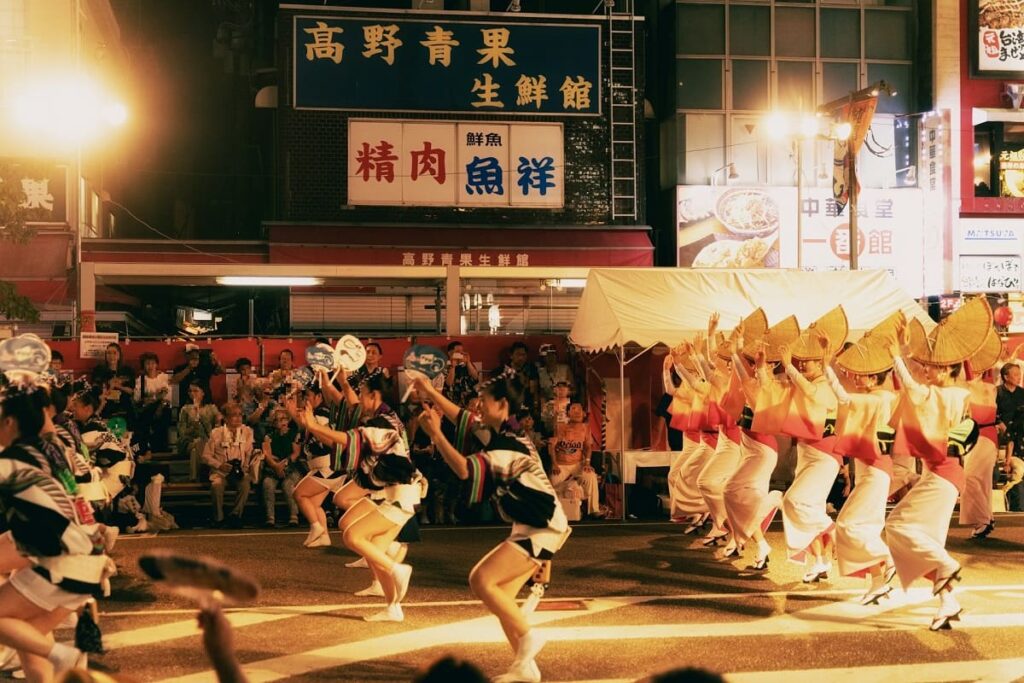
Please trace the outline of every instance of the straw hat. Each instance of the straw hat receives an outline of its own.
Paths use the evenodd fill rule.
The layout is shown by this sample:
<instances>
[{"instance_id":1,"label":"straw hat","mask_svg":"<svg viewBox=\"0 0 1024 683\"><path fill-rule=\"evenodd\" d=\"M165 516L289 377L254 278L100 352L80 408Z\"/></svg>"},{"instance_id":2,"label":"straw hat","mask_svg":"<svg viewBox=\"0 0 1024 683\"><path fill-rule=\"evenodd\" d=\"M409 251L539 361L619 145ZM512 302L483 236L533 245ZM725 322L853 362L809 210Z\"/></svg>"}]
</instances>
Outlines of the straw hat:
<instances>
[{"instance_id":1,"label":"straw hat","mask_svg":"<svg viewBox=\"0 0 1024 683\"><path fill-rule=\"evenodd\" d=\"M716 353L720 358L729 359L728 346L737 340L738 332L742 326L743 336L742 343L744 348L759 342L768 328L767 319L763 309L759 307L744 319L741 323L727 338L723 333L719 332L716 337Z\"/></svg>"},{"instance_id":2,"label":"straw hat","mask_svg":"<svg viewBox=\"0 0 1024 683\"><path fill-rule=\"evenodd\" d=\"M696 366L691 355L691 345L685 341L670 349L674 365L685 370L690 373L696 372Z\"/></svg>"},{"instance_id":3,"label":"straw hat","mask_svg":"<svg viewBox=\"0 0 1024 683\"><path fill-rule=\"evenodd\" d=\"M845 312L841 305L830 311L809 326L796 341L792 348L792 355L794 359L803 360L822 360L825 354L825 350L820 343L820 337L823 333L828 341L828 347L833 350L841 348L846 339L849 327Z\"/></svg>"},{"instance_id":4,"label":"straw hat","mask_svg":"<svg viewBox=\"0 0 1024 683\"><path fill-rule=\"evenodd\" d=\"M984 296L969 300L953 313L941 321L930 334L926 334L922 324L916 319L910 323L910 355L916 361L924 364L945 366L958 364L974 355L986 341L993 326L992 312Z\"/></svg>"},{"instance_id":5,"label":"straw hat","mask_svg":"<svg viewBox=\"0 0 1024 683\"><path fill-rule=\"evenodd\" d=\"M749 359L753 360L762 343L765 349L765 359L769 362L778 362L781 358L780 349L784 346L791 344L800 336L799 324L794 314L777 323L766 331L760 338L754 339L748 344L745 337L743 353Z\"/></svg>"},{"instance_id":6,"label":"straw hat","mask_svg":"<svg viewBox=\"0 0 1024 683\"><path fill-rule=\"evenodd\" d=\"M1002 355L1003 349L1003 343L1001 337L993 326L982 345L968 360L971 370L978 375L985 372L994 366Z\"/></svg>"},{"instance_id":7,"label":"straw hat","mask_svg":"<svg viewBox=\"0 0 1024 683\"><path fill-rule=\"evenodd\" d=\"M846 372L859 375L876 374L891 369L893 360L890 349L897 336L900 325L905 324L905 315L900 310L887 318L863 335L859 341L836 356L836 364Z\"/></svg>"}]
</instances>

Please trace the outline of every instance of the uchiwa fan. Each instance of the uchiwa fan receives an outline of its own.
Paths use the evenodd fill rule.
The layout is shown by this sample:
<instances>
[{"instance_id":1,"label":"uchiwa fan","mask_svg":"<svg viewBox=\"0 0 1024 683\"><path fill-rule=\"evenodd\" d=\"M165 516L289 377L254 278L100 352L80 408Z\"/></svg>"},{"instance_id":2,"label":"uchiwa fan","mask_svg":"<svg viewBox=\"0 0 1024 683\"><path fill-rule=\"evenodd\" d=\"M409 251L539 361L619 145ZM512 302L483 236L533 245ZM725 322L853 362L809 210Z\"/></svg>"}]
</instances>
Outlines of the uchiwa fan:
<instances>
[{"instance_id":1,"label":"uchiwa fan","mask_svg":"<svg viewBox=\"0 0 1024 683\"><path fill-rule=\"evenodd\" d=\"M941 321L930 334L926 334L923 325L916 319L910 323L910 341L911 357L922 364L947 366L961 363L978 351L985 342L993 326L992 312L985 297L977 297L968 301L953 313Z\"/></svg>"},{"instance_id":2,"label":"uchiwa fan","mask_svg":"<svg viewBox=\"0 0 1024 683\"><path fill-rule=\"evenodd\" d=\"M849 330L848 321L843 306L837 306L809 326L800 336L792 348L792 357L799 360L819 360L823 358L826 350L821 343L821 335L825 337L828 343L828 348L834 350L839 349L845 341Z\"/></svg>"}]
</instances>

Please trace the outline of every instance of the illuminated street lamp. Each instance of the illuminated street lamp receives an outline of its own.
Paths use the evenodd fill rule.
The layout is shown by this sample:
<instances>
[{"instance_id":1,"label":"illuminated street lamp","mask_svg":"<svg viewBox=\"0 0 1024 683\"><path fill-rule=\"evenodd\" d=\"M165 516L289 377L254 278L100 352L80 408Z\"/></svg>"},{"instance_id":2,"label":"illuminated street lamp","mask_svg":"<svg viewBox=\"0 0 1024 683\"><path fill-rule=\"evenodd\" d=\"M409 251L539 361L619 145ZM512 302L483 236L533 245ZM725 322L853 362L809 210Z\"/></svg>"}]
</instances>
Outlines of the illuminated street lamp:
<instances>
[{"instance_id":1,"label":"illuminated street lamp","mask_svg":"<svg viewBox=\"0 0 1024 683\"><path fill-rule=\"evenodd\" d=\"M802 208L803 193L802 189L803 171L803 143L807 140L842 140L849 137L851 128L849 123L824 126L825 121L822 117L807 113L795 114L775 111L766 115L763 120L763 129L769 139L777 141L790 140L793 147L796 162L797 240L797 269L803 269L802 251L803 215Z\"/></svg>"}]
</instances>

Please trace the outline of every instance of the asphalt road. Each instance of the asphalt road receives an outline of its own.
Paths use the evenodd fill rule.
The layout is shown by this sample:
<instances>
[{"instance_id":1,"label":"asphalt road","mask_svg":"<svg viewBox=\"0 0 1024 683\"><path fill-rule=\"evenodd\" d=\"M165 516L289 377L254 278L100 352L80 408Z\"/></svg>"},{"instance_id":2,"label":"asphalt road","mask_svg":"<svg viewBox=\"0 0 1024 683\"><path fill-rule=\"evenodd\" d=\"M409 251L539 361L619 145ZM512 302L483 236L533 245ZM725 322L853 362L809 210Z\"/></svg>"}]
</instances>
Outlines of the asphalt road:
<instances>
[{"instance_id":1,"label":"asphalt road","mask_svg":"<svg viewBox=\"0 0 1024 683\"><path fill-rule=\"evenodd\" d=\"M784 561L779 523L772 527L773 563L764 575L741 570L750 561L722 562L671 523L597 523L578 526L556 561L552 586L534 619L551 639L537 660L546 681L630 681L677 666L698 666L721 672L737 683L868 681L1012 681L1024 675L1024 515L1004 515L990 540L969 541L969 529L953 527L948 546L965 568L959 596L966 612L956 630L936 633L926 630L936 604L925 581L879 606L862 607L854 600L864 590L861 580L837 579L810 587L800 583L801 567ZM496 622L469 593L466 577L476 560L507 535L504 528L425 528L423 542L413 545L408 560L415 566L402 624L365 623L361 618L379 608L381 600L351 595L369 583L367 570L345 569L351 554L337 546L312 550L301 547L305 531L178 532L122 539L114 553L122 573L114 579L114 595L100 604L107 654L93 658L93 665L124 681L213 680L201 648L192 605L185 599L158 591L137 570L137 556L158 547L217 557L256 577L264 589L257 604L231 611L238 654L252 681L293 680L409 681L418 669L447 652L475 661L491 677L505 671L512 657Z\"/></svg>"}]
</instances>

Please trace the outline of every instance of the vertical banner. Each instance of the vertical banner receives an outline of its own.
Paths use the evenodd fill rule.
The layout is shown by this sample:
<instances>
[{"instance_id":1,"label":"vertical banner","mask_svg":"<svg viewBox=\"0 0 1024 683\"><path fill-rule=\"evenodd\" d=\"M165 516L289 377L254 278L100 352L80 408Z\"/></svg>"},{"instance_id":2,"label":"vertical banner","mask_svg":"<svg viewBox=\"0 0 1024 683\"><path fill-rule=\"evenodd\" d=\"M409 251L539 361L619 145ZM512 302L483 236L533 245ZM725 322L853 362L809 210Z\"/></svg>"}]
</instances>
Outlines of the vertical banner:
<instances>
[{"instance_id":1,"label":"vertical banner","mask_svg":"<svg viewBox=\"0 0 1024 683\"><path fill-rule=\"evenodd\" d=\"M837 140L834 145L833 174L833 195L839 211L844 210L849 200L851 176L850 164L854 162L869 131L877 103L877 96L855 101L840 109L840 120L850 122L851 132L847 141Z\"/></svg>"},{"instance_id":2,"label":"vertical banner","mask_svg":"<svg viewBox=\"0 0 1024 683\"><path fill-rule=\"evenodd\" d=\"M485 206L508 205L511 176L509 166L509 124L478 123L458 123L456 132L458 155L457 202L461 206Z\"/></svg>"},{"instance_id":3,"label":"vertical banner","mask_svg":"<svg viewBox=\"0 0 1024 683\"><path fill-rule=\"evenodd\" d=\"M348 204L402 204L403 184L400 172L403 156L403 123L397 122L349 120L348 190Z\"/></svg>"},{"instance_id":4,"label":"vertical banner","mask_svg":"<svg viewBox=\"0 0 1024 683\"><path fill-rule=\"evenodd\" d=\"M420 124L406 123L402 133L404 152L402 180L403 185L401 197L404 203L420 205L430 205L451 206L456 200L456 150L455 129L451 125L426 123Z\"/></svg>"},{"instance_id":5,"label":"vertical banner","mask_svg":"<svg viewBox=\"0 0 1024 683\"><path fill-rule=\"evenodd\" d=\"M515 125L510 150L510 164L514 173L514 182L511 187L510 202L511 206L560 207L563 203L563 142L561 125Z\"/></svg>"}]
</instances>

